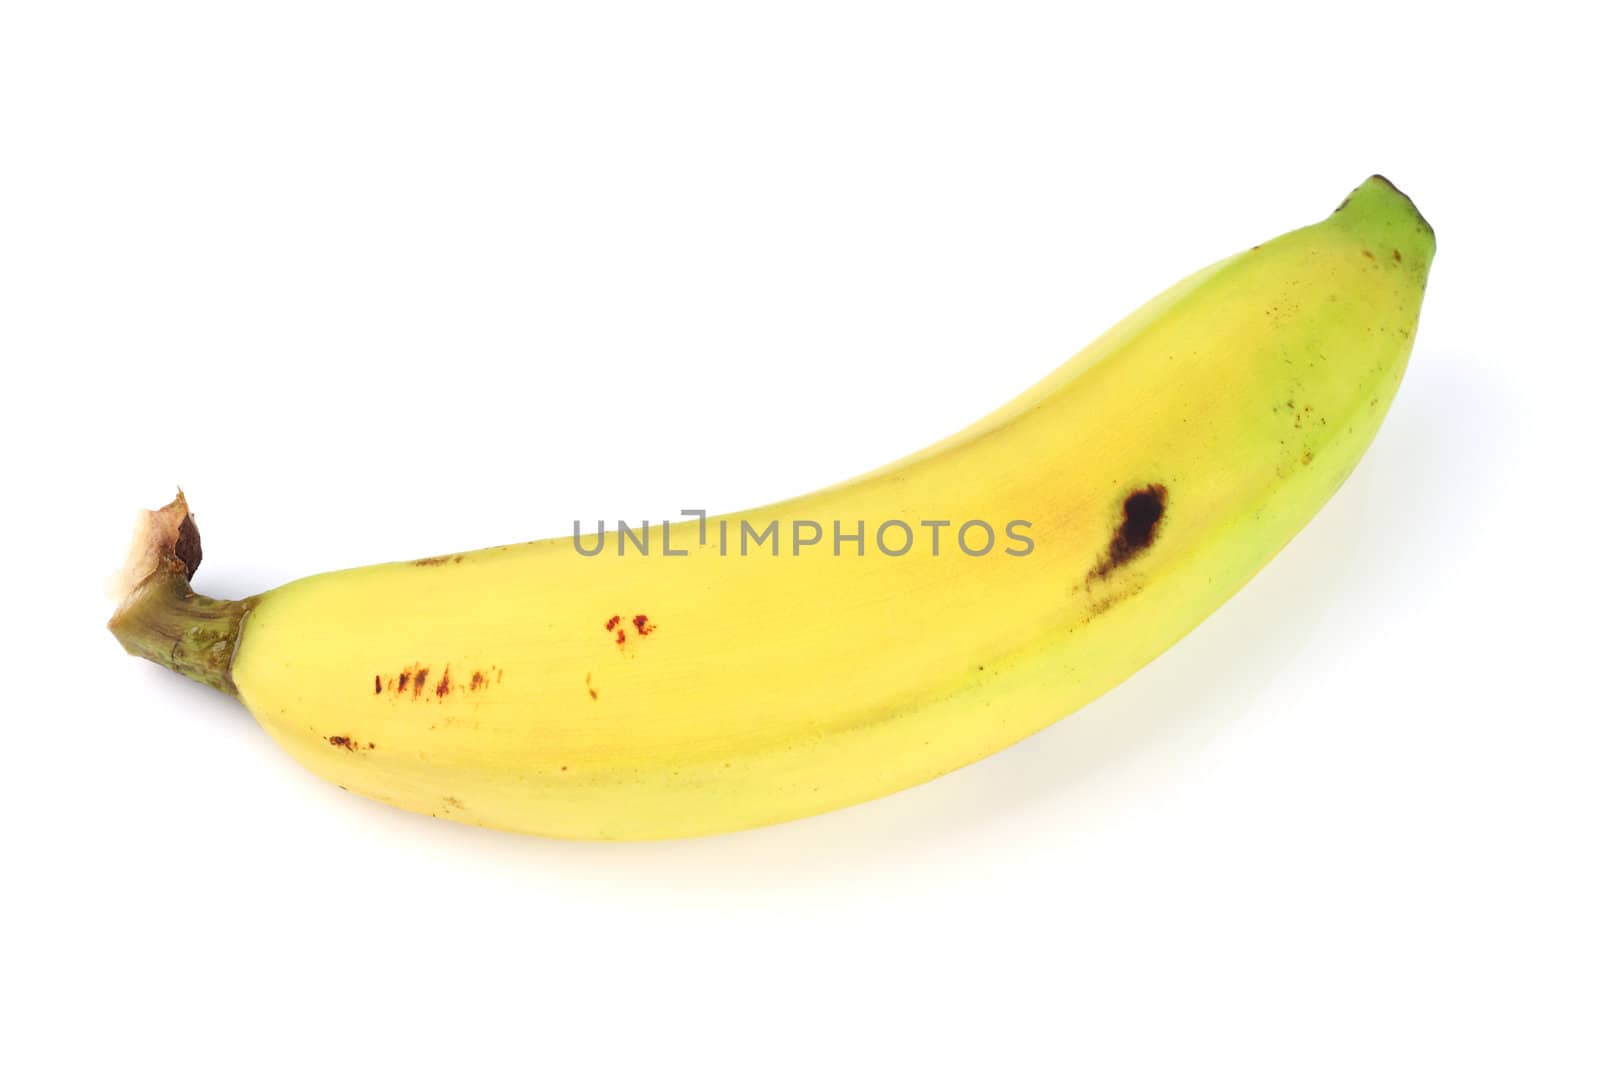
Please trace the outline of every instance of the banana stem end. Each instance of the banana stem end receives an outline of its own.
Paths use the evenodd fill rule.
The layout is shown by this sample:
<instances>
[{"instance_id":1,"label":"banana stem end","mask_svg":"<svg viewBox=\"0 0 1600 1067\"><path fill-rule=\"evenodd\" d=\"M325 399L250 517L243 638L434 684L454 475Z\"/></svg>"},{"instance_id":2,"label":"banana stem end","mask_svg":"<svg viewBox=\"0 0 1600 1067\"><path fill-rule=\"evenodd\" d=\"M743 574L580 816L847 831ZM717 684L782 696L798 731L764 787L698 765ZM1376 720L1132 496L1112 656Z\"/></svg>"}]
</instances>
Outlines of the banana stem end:
<instances>
[{"instance_id":1,"label":"banana stem end","mask_svg":"<svg viewBox=\"0 0 1600 1067\"><path fill-rule=\"evenodd\" d=\"M242 623L256 599L220 600L194 594L190 582L202 559L200 534L181 491L166 508L142 513L127 562L118 581L119 604L108 625L125 650L230 695L237 696L230 670Z\"/></svg>"}]
</instances>

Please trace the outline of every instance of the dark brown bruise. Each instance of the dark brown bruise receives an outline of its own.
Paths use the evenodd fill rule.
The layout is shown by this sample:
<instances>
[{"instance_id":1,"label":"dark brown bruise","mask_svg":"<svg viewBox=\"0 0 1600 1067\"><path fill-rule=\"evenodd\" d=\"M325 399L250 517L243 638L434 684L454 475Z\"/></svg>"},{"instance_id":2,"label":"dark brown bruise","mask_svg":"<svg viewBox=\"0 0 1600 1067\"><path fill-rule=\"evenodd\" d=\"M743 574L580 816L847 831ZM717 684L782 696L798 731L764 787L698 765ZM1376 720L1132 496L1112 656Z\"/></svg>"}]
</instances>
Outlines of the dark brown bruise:
<instances>
[{"instance_id":1,"label":"dark brown bruise","mask_svg":"<svg viewBox=\"0 0 1600 1067\"><path fill-rule=\"evenodd\" d=\"M1103 579L1148 549L1155 539L1166 510L1168 493L1164 485L1152 484L1128 494L1122 505L1123 518L1102 560L1089 574L1089 579Z\"/></svg>"}]
</instances>

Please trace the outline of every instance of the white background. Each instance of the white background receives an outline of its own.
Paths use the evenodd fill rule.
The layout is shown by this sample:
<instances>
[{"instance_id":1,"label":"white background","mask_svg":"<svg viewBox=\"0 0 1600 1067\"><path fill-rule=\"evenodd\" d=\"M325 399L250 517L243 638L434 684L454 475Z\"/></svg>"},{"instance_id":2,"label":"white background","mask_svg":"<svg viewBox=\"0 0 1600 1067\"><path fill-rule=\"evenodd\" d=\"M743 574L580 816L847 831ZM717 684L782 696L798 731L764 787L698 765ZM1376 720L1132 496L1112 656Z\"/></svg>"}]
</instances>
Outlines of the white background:
<instances>
[{"instance_id":1,"label":"white background","mask_svg":"<svg viewBox=\"0 0 1600 1067\"><path fill-rule=\"evenodd\" d=\"M1454 4L1172 6L317 3L12 3L0 18L0 352L5 363L6 559L4 970L7 1062L338 1062L563 1062L1596 1063L1596 572L1595 81L1577 6L1520 2L1487 21ZM134 510L186 488L206 536L200 591L239 597L315 571L563 533L573 519L726 510L814 489L951 433L1031 383L1143 300L1194 268L1325 214L1375 169L1410 193L1439 232L1439 249L1411 370L1380 438L1342 493L1251 586L1169 654L1098 703L995 758L908 793L797 824L715 839L626 847L517 838L392 811L322 784L276 750L238 705L123 654L101 628Z\"/></svg>"}]
</instances>

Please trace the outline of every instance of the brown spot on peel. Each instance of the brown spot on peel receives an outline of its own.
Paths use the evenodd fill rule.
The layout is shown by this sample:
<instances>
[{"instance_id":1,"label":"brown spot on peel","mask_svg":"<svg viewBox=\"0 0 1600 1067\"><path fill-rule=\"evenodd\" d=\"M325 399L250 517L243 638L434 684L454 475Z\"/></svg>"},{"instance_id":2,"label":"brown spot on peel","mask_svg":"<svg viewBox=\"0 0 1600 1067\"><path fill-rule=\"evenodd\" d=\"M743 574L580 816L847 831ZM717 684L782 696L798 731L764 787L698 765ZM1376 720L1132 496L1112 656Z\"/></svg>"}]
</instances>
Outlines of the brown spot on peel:
<instances>
[{"instance_id":1,"label":"brown spot on peel","mask_svg":"<svg viewBox=\"0 0 1600 1067\"><path fill-rule=\"evenodd\" d=\"M398 677L397 682L397 691L402 693L406 691L408 683L411 677L410 672L401 672Z\"/></svg>"},{"instance_id":2,"label":"brown spot on peel","mask_svg":"<svg viewBox=\"0 0 1600 1067\"><path fill-rule=\"evenodd\" d=\"M469 685L470 690L475 691L487 683L482 672L474 672Z\"/></svg>"},{"instance_id":3,"label":"brown spot on peel","mask_svg":"<svg viewBox=\"0 0 1600 1067\"><path fill-rule=\"evenodd\" d=\"M585 684L588 693L592 700L598 700L598 693L593 684L592 677L592 673L586 675Z\"/></svg>"},{"instance_id":4,"label":"brown spot on peel","mask_svg":"<svg viewBox=\"0 0 1600 1067\"><path fill-rule=\"evenodd\" d=\"M642 636L650 634L656 629L655 625L651 623L646 615L640 614L634 616L632 621L639 635Z\"/></svg>"},{"instance_id":5,"label":"brown spot on peel","mask_svg":"<svg viewBox=\"0 0 1600 1067\"><path fill-rule=\"evenodd\" d=\"M1083 622L1088 623L1098 618L1114 607L1141 591L1142 587L1136 585L1129 588L1125 588L1099 600L1093 602L1085 616Z\"/></svg>"},{"instance_id":6,"label":"brown spot on peel","mask_svg":"<svg viewBox=\"0 0 1600 1067\"><path fill-rule=\"evenodd\" d=\"M375 695L381 695L383 691L383 683L380 675L375 675L374 680L374 691Z\"/></svg>"},{"instance_id":7,"label":"brown spot on peel","mask_svg":"<svg viewBox=\"0 0 1600 1067\"><path fill-rule=\"evenodd\" d=\"M353 751L356 746L348 736L335 735L327 738L329 744L335 747L340 747Z\"/></svg>"},{"instance_id":8,"label":"brown spot on peel","mask_svg":"<svg viewBox=\"0 0 1600 1067\"><path fill-rule=\"evenodd\" d=\"M1162 484L1152 484L1128 494L1122 505L1122 520L1102 560L1088 575L1089 580L1103 579L1148 549L1155 539L1167 505L1167 490Z\"/></svg>"},{"instance_id":9,"label":"brown spot on peel","mask_svg":"<svg viewBox=\"0 0 1600 1067\"><path fill-rule=\"evenodd\" d=\"M435 690L436 695L442 699L448 696L451 691L451 682L448 664L443 675Z\"/></svg>"},{"instance_id":10,"label":"brown spot on peel","mask_svg":"<svg viewBox=\"0 0 1600 1067\"><path fill-rule=\"evenodd\" d=\"M417 672L415 678L415 685L413 691L413 700L418 699L421 695L425 686L429 673L429 669L425 668L420 668Z\"/></svg>"}]
</instances>

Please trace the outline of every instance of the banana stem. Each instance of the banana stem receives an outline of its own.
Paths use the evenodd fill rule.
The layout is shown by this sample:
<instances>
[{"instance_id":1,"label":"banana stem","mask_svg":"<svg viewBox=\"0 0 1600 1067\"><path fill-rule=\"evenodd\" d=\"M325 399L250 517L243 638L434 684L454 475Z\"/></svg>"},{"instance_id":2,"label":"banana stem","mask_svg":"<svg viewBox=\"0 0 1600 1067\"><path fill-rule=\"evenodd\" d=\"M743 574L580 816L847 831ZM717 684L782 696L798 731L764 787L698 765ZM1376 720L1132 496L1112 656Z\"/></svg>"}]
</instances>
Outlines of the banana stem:
<instances>
[{"instance_id":1,"label":"banana stem","mask_svg":"<svg viewBox=\"0 0 1600 1067\"><path fill-rule=\"evenodd\" d=\"M121 581L121 599L108 627L127 651L230 695L238 695L229 672L242 623L257 599L222 600L196 595L189 584L201 560L200 535L180 490L174 501L158 512L144 512Z\"/></svg>"}]
</instances>

